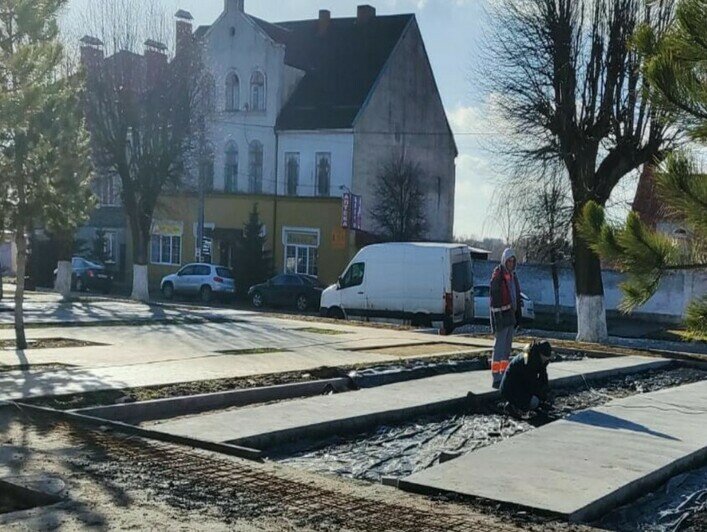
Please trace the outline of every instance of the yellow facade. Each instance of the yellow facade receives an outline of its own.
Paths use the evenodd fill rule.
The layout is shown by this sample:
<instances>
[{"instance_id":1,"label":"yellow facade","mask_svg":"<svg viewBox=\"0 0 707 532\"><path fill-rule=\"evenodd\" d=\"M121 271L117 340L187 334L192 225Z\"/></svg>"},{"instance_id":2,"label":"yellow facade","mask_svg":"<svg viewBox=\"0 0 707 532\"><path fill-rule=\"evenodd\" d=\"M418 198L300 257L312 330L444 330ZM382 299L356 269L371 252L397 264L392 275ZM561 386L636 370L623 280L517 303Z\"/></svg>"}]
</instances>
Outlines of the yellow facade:
<instances>
[{"instance_id":1,"label":"yellow facade","mask_svg":"<svg viewBox=\"0 0 707 532\"><path fill-rule=\"evenodd\" d=\"M315 267L319 279L326 283L334 283L356 251L354 233L341 228L341 198L286 197L267 195L251 195L220 193L212 193L205 197L205 228L213 233L212 262L231 266L236 263L234 241L246 223L253 205L257 203L261 221L266 229L266 249L273 254L275 273L285 271L289 244L289 266L302 271ZM192 194L162 195L153 217L153 233L161 237L150 249L149 280L151 288L157 288L162 277L175 272L183 265L195 261L196 249L196 231L198 216L198 197ZM179 246L178 263L175 249ZM128 241L128 251L132 247Z\"/></svg>"}]
</instances>

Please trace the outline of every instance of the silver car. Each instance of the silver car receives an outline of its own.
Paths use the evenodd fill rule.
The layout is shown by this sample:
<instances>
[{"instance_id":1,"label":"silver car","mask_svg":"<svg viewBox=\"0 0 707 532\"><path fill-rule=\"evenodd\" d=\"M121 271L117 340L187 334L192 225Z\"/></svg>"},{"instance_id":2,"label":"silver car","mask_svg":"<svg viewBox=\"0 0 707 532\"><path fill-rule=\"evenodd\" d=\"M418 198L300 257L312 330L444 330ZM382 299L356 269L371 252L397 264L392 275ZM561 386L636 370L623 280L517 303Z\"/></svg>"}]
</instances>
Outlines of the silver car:
<instances>
[{"instance_id":1,"label":"silver car","mask_svg":"<svg viewBox=\"0 0 707 532\"><path fill-rule=\"evenodd\" d=\"M487 285L474 286L474 296L475 318L489 318L490 314L490 287ZM534 307L534 303L528 296L521 292L521 309L523 321L533 321L535 317Z\"/></svg>"},{"instance_id":2,"label":"silver car","mask_svg":"<svg viewBox=\"0 0 707 532\"><path fill-rule=\"evenodd\" d=\"M183 266L177 273L168 275L162 279L160 288L165 298L172 299L175 294L188 295L198 295L203 302L209 302L215 295L224 296L233 296L235 292L235 284L232 271L226 267L210 264L194 263Z\"/></svg>"}]
</instances>

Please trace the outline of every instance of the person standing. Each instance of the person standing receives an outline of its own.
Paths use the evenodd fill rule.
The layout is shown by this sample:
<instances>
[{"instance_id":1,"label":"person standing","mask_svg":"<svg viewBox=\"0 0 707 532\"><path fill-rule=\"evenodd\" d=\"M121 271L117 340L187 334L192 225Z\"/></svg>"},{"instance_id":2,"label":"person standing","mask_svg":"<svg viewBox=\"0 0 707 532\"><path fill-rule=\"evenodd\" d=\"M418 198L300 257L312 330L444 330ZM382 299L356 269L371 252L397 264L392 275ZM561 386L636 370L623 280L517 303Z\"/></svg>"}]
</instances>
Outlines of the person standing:
<instances>
[{"instance_id":1,"label":"person standing","mask_svg":"<svg viewBox=\"0 0 707 532\"><path fill-rule=\"evenodd\" d=\"M493 350L491 370L492 374L492 386L497 389L499 388L503 375L508 366L511 353L514 331L521 322L521 292L516 273L516 254L511 248L506 248L503 252L501 262L493 271L490 286L490 315L491 325L495 338Z\"/></svg>"}]
</instances>

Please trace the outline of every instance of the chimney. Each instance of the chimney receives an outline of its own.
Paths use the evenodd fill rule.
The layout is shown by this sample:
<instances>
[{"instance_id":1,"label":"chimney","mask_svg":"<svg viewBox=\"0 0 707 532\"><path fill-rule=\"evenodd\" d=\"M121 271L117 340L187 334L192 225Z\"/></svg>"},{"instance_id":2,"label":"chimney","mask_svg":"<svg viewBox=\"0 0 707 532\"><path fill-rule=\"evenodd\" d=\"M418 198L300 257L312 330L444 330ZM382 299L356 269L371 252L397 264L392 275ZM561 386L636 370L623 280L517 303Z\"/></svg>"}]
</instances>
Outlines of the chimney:
<instances>
[{"instance_id":1,"label":"chimney","mask_svg":"<svg viewBox=\"0 0 707 532\"><path fill-rule=\"evenodd\" d=\"M144 53L146 68L146 81L148 87L153 87L162 74L164 69L167 65L167 48L163 43L149 39L144 42Z\"/></svg>"},{"instance_id":2,"label":"chimney","mask_svg":"<svg viewBox=\"0 0 707 532\"><path fill-rule=\"evenodd\" d=\"M318 35L324 35L327 31L329 27L331 20L331 11L323 9L319 11L318 26Z\"/></svg>"},{"instance_id":3,"label":"chimney","mask_svg":"<svg viewBox=\"0 0 707 532\"><path fill-rule=\"evenodd\" d=\"M239 12L244 12L244 0L224 0L224 11L227 12L234 10L241 11Z\"/></svg>"},{"instance_id":4,"label":"chimney","mask_svg":"<svg viewBox=\"0 0 707 532\"><path fill-rule=\"evenodd\" d=\"M104 58L103 42L99 39L91 36L85 35L80 41L80 57L82 65L87 69L98 67Z\"/></svg>"},{"instance_id":5,"label":"chimney","mask_svg":"<svg viewBox=\"0 0 707 532\"><path fill-rule=\"evenodd\" d=\"M179 9L175 14L176 22L176 42L175 55L180 57L191 47L192 41L192 22L193 18L191 14L187 11Z\"/></svg>"},{"instance_id":6,"label":"chimney","mask_svg":"<svg viewBox=\"0 0 707 532\"><path fill-rule=\"evenodd\" d=\"M357 23L361 24L365 24L370 20L375 18L376 14L376 10L373 6L369 5L359 5L357 8Z\"/></svg>"}]
</instances>

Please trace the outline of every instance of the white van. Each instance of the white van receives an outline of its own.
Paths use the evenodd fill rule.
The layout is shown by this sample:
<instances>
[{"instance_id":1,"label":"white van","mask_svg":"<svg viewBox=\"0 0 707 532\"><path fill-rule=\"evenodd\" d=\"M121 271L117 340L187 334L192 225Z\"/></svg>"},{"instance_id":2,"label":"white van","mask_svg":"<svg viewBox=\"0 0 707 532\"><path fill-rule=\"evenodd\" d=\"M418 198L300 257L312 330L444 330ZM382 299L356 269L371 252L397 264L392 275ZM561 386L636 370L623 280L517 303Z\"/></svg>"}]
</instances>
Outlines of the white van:
<instances>
[{"instance_id":1,"label":"white van","mask_svg":"<svg viewBox=\"0 0 707 532\"><path fill-rule=\"evenodd\" d=\"M323 316L343 319L350 318L379 318L409 321L414 325L427 326L440 324L448 334L457 326L471 322L474 316L472 263L469 249L466 245L427 243L388 243L368 246L358 252L336 284L326 289L322 294L320 312Z\"/></svg>"}]
</instances>

